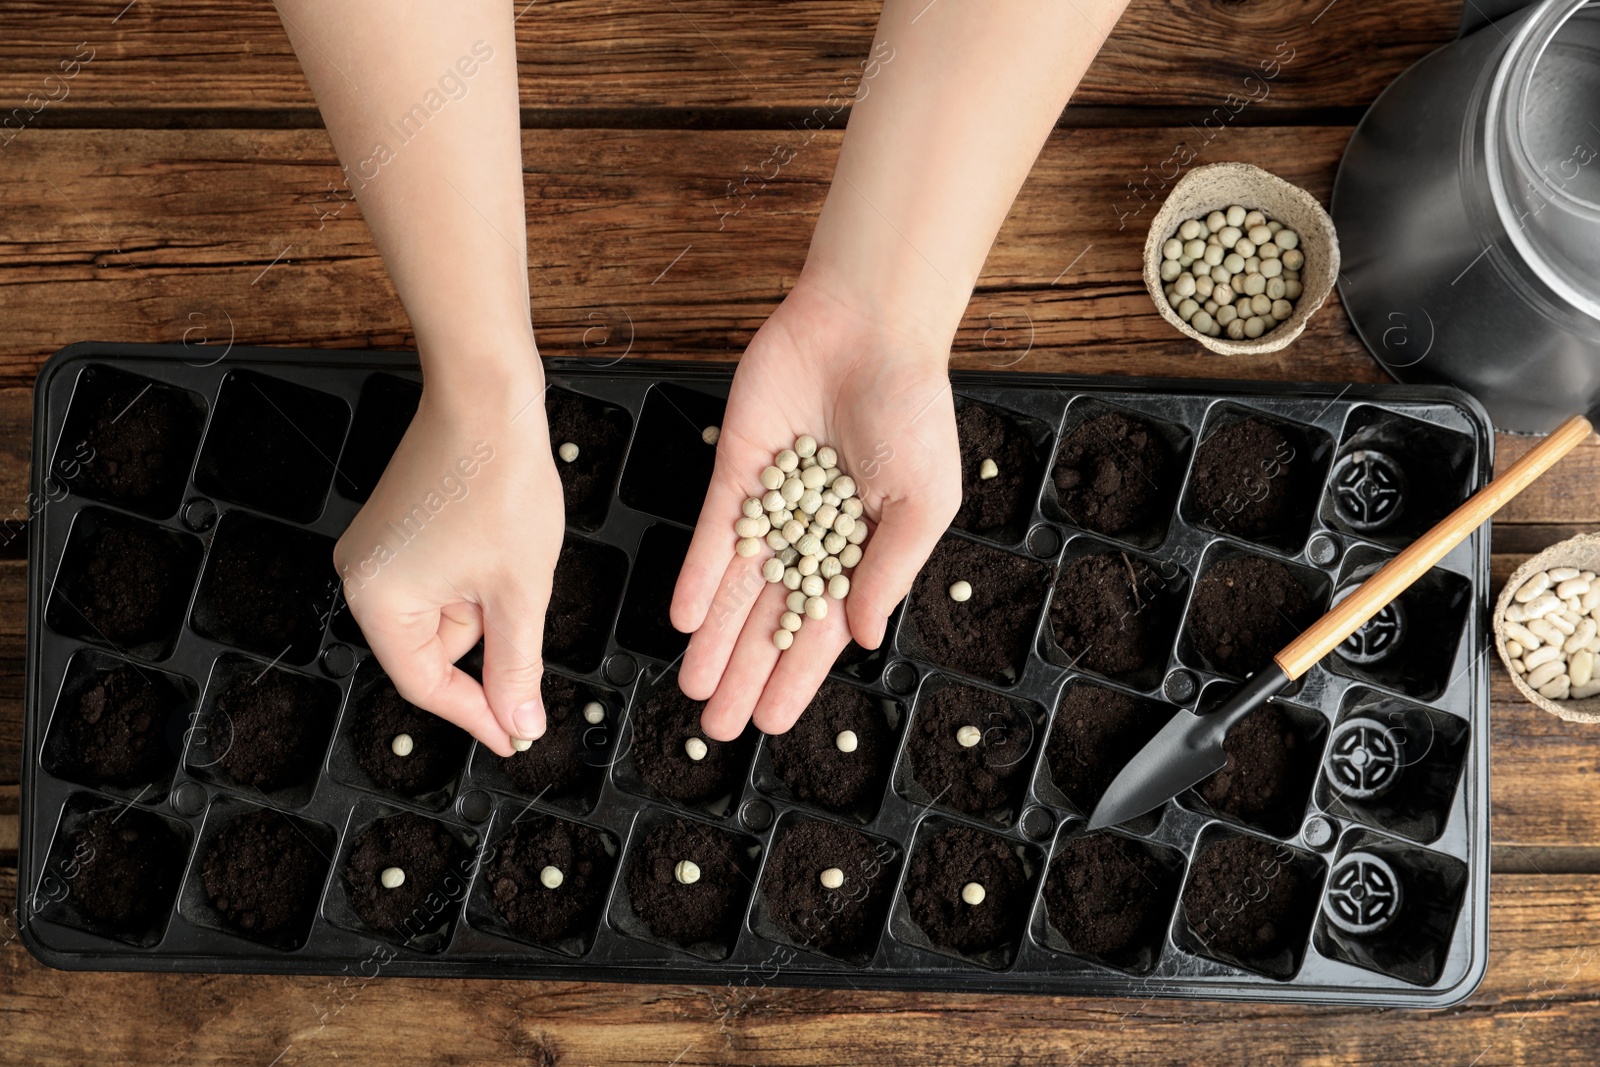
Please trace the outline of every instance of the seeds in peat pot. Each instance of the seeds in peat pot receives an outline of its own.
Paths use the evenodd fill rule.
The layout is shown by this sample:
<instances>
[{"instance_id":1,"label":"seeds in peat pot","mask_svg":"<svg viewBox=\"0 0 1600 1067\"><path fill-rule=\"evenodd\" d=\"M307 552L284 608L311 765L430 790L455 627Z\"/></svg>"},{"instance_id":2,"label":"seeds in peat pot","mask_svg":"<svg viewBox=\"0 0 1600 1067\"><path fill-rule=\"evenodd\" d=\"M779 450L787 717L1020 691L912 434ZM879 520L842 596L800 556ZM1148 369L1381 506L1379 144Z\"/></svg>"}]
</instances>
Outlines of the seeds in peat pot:
<instances>
[{"instance_id":1,"label":"seeds in peat pot","mask_svg":"<svg viewBox=\"0 0 1600 1067\"><path fill-rule=\"evenodd\" d=\"M598 667L605 651L606 637L620 600L628 562L624 553L614 548L568 536L558 556L544 629L543 652L549 660L579 671L590 671Z\"/></svg>"},{"instance_id":2,"label":"seeds in peat pot","mask_svg":"<svg viewBox=\"0 0 1600 1067\"><path fill-rule=\"evenodd\" d=\"M744 768L745 746L738 742L727 743L710 740L700 730L700 718L705 702L692 700L679 690L675 676L662 677L634 708L632 756L639 775L650 786L668 798L686 803L710 801L734 791ZM700 760L690 758L684 743L693 737L706 745L706 753Z\"/></svg>"},{"instance_id":3,"label":"seeds in peat pot","mask_svg":"<svg viewBox=\"0 0 1600 1067\"><path fill-rule=\"evenodd\" d=\"M462 766L471 737L456 726L404 700L386 676L353 701L347 727L351 751L358 765L378 787L407 796L421 795L443 787L453 779ZM401 733L411 736L414 744L408 756L397 756L392 746L393 739Z\"/></svg>"},{"instance_id":4,"label":"seeds in peat pot","mask_svg":"<svg viewBox=\"0 0 1600 1067\"><path fill-rule=\"evenodd\" d=\"M1285 848L1254 837L1229 836L1208 844L1193 861L1182 900L1185 918L1197 937L1212 952L1236 958L1248 964L1261 964L1287 949L1297 950L1304 940L1313 917L1311 893Z\"/></svg>"},{"instance_id":5,"label":"seeds in peat pot","mask_svg":"<svg viewBox=\"0 0 1600 1067\"><path fill-rule=\"evenodd\" d=\"M1315 619L1317 605L1284 564L1253 555L1222 560L1201 576L1191 600L1187 628L1195 649L1203 658L1224 672L1243 678L1265 667L1277 653Z\"/></svg>"},{"instance_id":6,"label":"seeds in peat pot","mask_svg":"<svg viewBox=\"0 0 1600 1067\"><path fill-rule=\"evenodd\" d=\"M907 749L915 781L932 797L935 804L971 814L1000 810L1008 813L1017 807L1031 764L1032 721L1025 705L989 691L951 683L924 696L914 712ZM966 745L962 731L977 731L976 743Z\"/></svg>"},{"instance_id":7,"label":"seeds in peat pot","mask_svg":"<svg viewBox=\"0 0 1600 1067\"><path fill-rule=\"evenodd\" d=\"M948 536L938 544L913 585L907 619L910 629L933 661L995 683L1014 681L1026 661L1028 648L1051 573L1049 567L1002 551ZM953 601L948 591L954 583L974 579L972 597L964 602Z\"/></svg>"},{"instance_id":8,"label":"seeds in peat pot","mask_svg":"<svg viewBox=\"0 0 1600 1067\"><path fill-rule=\"evenodd\" d=\"M1053 718L1046 753L1050 774L1057 788L1083 813L1091 812L1117 773L1158 732L1176 709L1113 690L1082 682L1072 682L1063 693Z\"/></svg>"},{"instance_id":9,"label":"seeds in peat pot","mask_svg":"<svg viewBox=\"0 0 1600 1067\"><path fill-rule=\"evenodd\" d=\"M72 898L91 919L122 934L137 935L163 920L176 895L186 846L162 818L140 809L121 806L88 814L74 834L68 854L81 858L70 884Z\"/></svg>"},{"instance_id":10,"label":"seeds in peat pot","mask_svg":"<svg viewBox=\"0 0 1600 1067\"><path fill-rule=\"evenodd\" d=\"M450 921L469 873L471 851L440 823L408 811L376 820L354 837L343 874L351 907L369 927L386 935L410 938L429 932ZM405 873L401 884L392 888L384 886L382 874L392 866ZM451 876L461 885L451 884Z\"/></svg>"},{"instance_id":11,"label":"seeds in peat pot","mask_svg":"<svg viewBox=\"0 0 1600 1067\"><path fill-rule=\"evenodd\" d=\"M126 651L157 643L169 646L179 628L199 564L200 544L146 522L95 509L78 514L48 609L49 624L58 631Z\"/></svg>"},{"instance_id":12,"label":"seeds in peat pot","mask_svg":"<svg viewBox=\"0 0 1600 1067\"><path fill-rule=\"evenodd\" d=\"M905 887L911 918L934 945L960 953L979 953L996 949L1016 940L1027 914L1028 880L1022 862L1006 840L968 827L952 827L934 833L921 843L910 860ZM984 902L975 906L961 899L964 887L973 881L984 888Z\"/></svg>"},{"instance_id":13,"label":"seeds in peat pot","mask_svg":"<svg viewBox=\"0 0 1600 1067\"><path fill-rule=\"evenodd\" d=\"M96 784L131 786L157 781L169 775L178 758L169 741L169 724L182 719L188 700L159 673L127 663L108 670L96 672L91 682L76 695L65 699L60 710L62 735L68 748L63 769L67 776Z\"/></svg>"},{"instance_id":14,"label":"seeds in peat pot","mask_svg":"<svg viewBox=\"0 0 1600 1067\"><path fill-rule=\"evenodd\" d=\"M160 518L173 514L181 500L204 422L203 401L188 392L106 367L93 367L80 377L52 474L69 483L75 493Z\"/></svg>"},{"instance_id":15,"label":"seeds in peat pot","mask_svg":"<svg viewBox=\"0 0 1600 1067\"><path fill-rule=\"evenodd\" d=\"M749 886L749 877L742 868L740 840L725 831L685 819L675 819L656 826L632 847L625 881L633 909L654 936L683 945L706 941L733 939ZM675 875L679 863L692 862L699 869L700 877L686 884Z\"/></svg>"},{"instance_id":16,"label":"seeds in peat pot","mask_svg":"<svg viewBox=\"0 0 1600 1067\"><path fill-rule=\"evenodd\" d=\"M1279 425L1251 416L1216 430L1198 447L1190 479L1191 508L1195 519L1205 526L1248 539L1289 542L1303 536L1321 487L1310 475L1311 459L1304 442L1294 442Z\"/></svg>"},{"instance_id":17,"label":"seeds in peat pot","mask_svg":"<svg viewBox=\"0 0 1600 1067\"><path fill-rule=\"evenodd\" d=\"M314 679L273 668L259 673L246 668L217 699L205 735L212 757L237 783L269 793L314 778L331 736L340 698L338 688Z\"/></svg>"},{"instance_id":18,"label":"seeds in peat pot","mask_svg":"<svg viewBox=\"0 0 1600 1067\"><path fill-rule=\"evenodd\" d=\"M1032 439L1021 425L990 406L973 401L957 400L956 417L961 460L962 501L951 525L974 533L1004 535L1012 532L1032 508L1030 496L1037 487L1039 466Z\"/></svg>"},{"instance_id":19,"label":"seeds in peat pot","mask_svg":"<svg viewBox=\"0 0 1600 1067\"><path fill-rule=\"evenodd\" d=\"M599 774L605 746L590 743L599 740L591 732L595 730L586 713L594 694L590 688L548 670L541 679L541 696L546 712L546 732L525 749L509 757L496 757L506 775L520 792L553 800L579 794ZM600 720L604 720L604 705L600 703Z\"/></svg>"},{"instance_id":20,"label":"seeds in peat pot","mask_svg":"<svg viewBox=\"0 0 1600 1067\"><path fill-rule=\"evenodd\" d=\"M202 867L202 883L207 899L227 925L250 936L268 940L301 941L309 927L319 899L328 863L302 831L289 821L289 817L275 811L256 809L233 817L211 843Z\"/></svg>"},{"instance_id":21,"label":"seeds in peat pot","mask_svg":"<svg viewBox=\"0 0 1600 1067\"><path fill-rule=\"evenodd\" d=\"M221 518L194 607L194 625L200 632L222 642L269 657L283 657L287 662L304 663L314 656L337 589L337 574L332 563L333 539L236 511Z\"/></svg>"},{"instance_id":22,"label":"seeds in peat pot","mask_svg":"<svg viewBox=\"0 0 1600 1067\"><path fill-rule=\"evenodd\" d=\"M1225 766L1195 788L1213 808L1279 835L1289 834L1299 825L1316 768L1311 765L1317 754L1306 751L1291 719L1278 706L1267 704L1255 710L1230 730L1223 744L1227 760Z\"/></svg>"},{"instance_id":23,"label":"seeds in peat pot","mask_svg":"<svg viewBox=\"0 0 1600 1067\"><path fill-rule=\"evenodd\" d=\"M890 900L894 879L893 850L857 831L815 819L796 819L780 830L767 863L761 889L773 922L798 944L823 952L847 956L870 952L876 943Z\"/></svg>"},{"instance_id":24,"label":"seeds in peat pot","mask_svg":"<svg viewBox=\"0 0 1600 1067\"><path fill-rule=\"evenodd\" d=\"M493 906L515 933L532 941L550 943L574 936L583 937L595 928L614 866L601 835L588 827L549 816L538 816L517 824L496 843L486 876ZM546 870L558 871L558 877L545 877ZM556 881L554 888L546 887L549 881Z\"/></svg>"},{"instance_id":25,"label":"seeds in peat pot","mask_svg":"<svg viewBox=\"0 0 1600 1067\"><path fill-rule=\"evenodd\" d=\"M775 774L797 799L836 812L847 812L876 802L881 793L893 754L893 737L883 711L869 694L842 682L828 678L790 731L765 738ZM841 741L848 733L850 741Z\"/></svg>"},{"instance_id":26,"label":"seeds in peat pot","mask_svg":"<svg viewBox=\"0 0 1600 1067\"><path fill-rule=\"evenodd\" d=\"M1146 561L1123 552L1110 552L1076 558L1062 567L1055 582L1049 614L1056 642L1075 666L1115 678L1163 666L1182 605L1169 592L1169 583Z\"/></svg>"},{"instance_id":27,"label":"seeds in peat pot","mask_svg":"<svg viewBox=\"0 0 1600 1067\"><path fill-rule=\"evenodd\" d=\"M568 522L591 530L603 522L620 472L631 429L631 420L624 409L566 389L550 388L545 395L551 443L573 443L576 449L573 458L556 464L562 486Z\"/></svg>"},{"instance_id":28,"label":"seeds in peat pot","mask_svg":"<svg viewBox=\"0 0 1600 1067\"><path fill-rule=\"evenodd\" d=\"M1075 952L1100 958L1119 957L1160 938L1172 903L1171 878L1139 843L1103 832L1080 837L1063 845L1052 862L1044 892L1049 920Z\"/></svg>"},{"instance_id":29,"label":"seeds in peat pot","mask_svg":"<svg viewBox=\"0 0 1600 1067\"><path fill-rule=\"evenodd\" d=\"M1109 535L1129 534L1162 519L1175 497L1182 476L1170 446L1150 424L1118 412L1107 412L1084 421L1061 439L1052 475L1060 507L1075 527Z\"/></svg>"}]
</instances>

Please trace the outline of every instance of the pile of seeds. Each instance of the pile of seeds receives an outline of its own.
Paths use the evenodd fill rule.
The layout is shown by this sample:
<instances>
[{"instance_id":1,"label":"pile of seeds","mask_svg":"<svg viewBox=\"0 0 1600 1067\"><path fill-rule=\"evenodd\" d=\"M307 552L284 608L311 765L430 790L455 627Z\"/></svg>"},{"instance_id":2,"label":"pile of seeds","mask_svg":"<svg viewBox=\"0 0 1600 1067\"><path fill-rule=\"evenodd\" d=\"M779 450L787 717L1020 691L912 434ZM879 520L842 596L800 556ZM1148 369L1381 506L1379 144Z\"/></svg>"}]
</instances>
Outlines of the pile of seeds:
<instances>
[{"instance_id":1,"label":"pile of seeds","mask_svg":"<svg viewBox=\"0 0 1600 1067\"><path fill-rule=\"evenodd\" d=\"M1580 699L1600 695L1600 680L1596 680L1596 661L1600 654L1600 582L1593 571L1564 567L1537 572L1516 591L1506 611L1504 631L1512 668L1537 693L1551 700Z\"/></svg>"},{"instance_id":2,"label":"pile of seeds","mask_svg":"<svg viewBox=\"0 0 1600 1067\"><path fill-rule=\"evenodd\" d=\"M1233 340L1256 339L1290 317L1302 290L1300 275L1305 259L1299 248L1299 235L1258 210L1248 211L1237 204L1182 223L1175 236L1164 242L1160 274L1168 302L1179 316L1199 332L1214 337L1225 333Z\"/></svg>"},{"instance_id":3,"label":"pile of seeds","mask_svg":"<svg viewBox=\"0 0 1600 1067\"><path fill-rule=\"evenodd\" d=\"M744 501L742 517L735 523L738 555L750 558L760 552L763 543L777 554L763 563L762 576L770 583L782 582L790 592L772 642L782 651L790 647L805 618L821 619L827 616L829 598L842 601L850 589L849 573L862 558L862 545L869 531L853 478L841 472L837 451L808 435L797 438L792 449L781 450L759 476L765 495Z\"/></svg>"}]
</instances>

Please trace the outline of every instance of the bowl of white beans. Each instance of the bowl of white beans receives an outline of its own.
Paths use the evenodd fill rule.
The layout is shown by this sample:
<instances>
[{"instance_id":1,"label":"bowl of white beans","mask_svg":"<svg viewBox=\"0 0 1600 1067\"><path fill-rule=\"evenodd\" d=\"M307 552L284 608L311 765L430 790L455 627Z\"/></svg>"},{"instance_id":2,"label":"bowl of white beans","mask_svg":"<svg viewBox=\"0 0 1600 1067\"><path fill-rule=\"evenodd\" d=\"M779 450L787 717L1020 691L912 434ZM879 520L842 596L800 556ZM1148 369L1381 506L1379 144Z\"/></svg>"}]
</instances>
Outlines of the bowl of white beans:
<instances>
[{"instance_id":1,"label":"bowl of white beans","mask_svg":"<svg viewBox=\"0 0 1600 1067\"><path fill-rule=\"evenodd\" d=\"M1339 247L1332 220L1314 196L1270 173L1246 163L1226 162L1195 168L1176 184L1152 222L1145 244L1144 279L1159 313L1176 328L1218 354L1237 355L1278 351L1297 338L1331 291L1339 270Z\"/></svg>"},{"instance_id":2,"label":"bowl of white beans","mask_svg":"<svg viewBox=\"0 0 1600 1067\"><path fill-rule=\"evenodd\" d=\"M1600 722L1600 584L1600 534L1584 534L1555 545L1528 560L1511 575L1497 601L1494 614L1495 644L1516 689L1533 704L1566 720L1587 723Z\"/></svg>"}]
</instances>

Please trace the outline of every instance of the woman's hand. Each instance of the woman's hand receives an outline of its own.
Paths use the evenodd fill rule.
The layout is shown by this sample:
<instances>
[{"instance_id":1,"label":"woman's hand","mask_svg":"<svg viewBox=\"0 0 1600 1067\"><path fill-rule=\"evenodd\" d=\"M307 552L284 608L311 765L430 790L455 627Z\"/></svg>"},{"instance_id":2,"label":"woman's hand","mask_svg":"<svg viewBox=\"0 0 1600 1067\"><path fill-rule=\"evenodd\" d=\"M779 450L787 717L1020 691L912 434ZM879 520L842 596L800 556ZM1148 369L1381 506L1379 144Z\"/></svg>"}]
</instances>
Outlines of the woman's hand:
<instances>
[{"instance_id":1,"label":"woman's hand","mask_svg":"<svg viewBox=\"0 0 1600 1067\"><path fill-rule=\"evenodd\" d=\"M679 673L680 686L689 697L708 700L701 725L718 740L734 739L752 718L765 733L784 733L802 713L850 637L869 650L881 644L887 621L959 506L961 494L953 402L947 370L948 335L888 325L805 276L753 338L735 376L721 429L713 478L673 600L671 617L676 628L693 634ZM745 559L734 554L734 527L744 499L763 495L758 476L778 452L806 433L838 450L841 468L855 479L871 531L845 601L828 600L830 612L823 620L806 619L789 650L780 653L772 641L788 590L780 583L767 584L759 572L771 549Z\"/></svg>"}]
</instances>

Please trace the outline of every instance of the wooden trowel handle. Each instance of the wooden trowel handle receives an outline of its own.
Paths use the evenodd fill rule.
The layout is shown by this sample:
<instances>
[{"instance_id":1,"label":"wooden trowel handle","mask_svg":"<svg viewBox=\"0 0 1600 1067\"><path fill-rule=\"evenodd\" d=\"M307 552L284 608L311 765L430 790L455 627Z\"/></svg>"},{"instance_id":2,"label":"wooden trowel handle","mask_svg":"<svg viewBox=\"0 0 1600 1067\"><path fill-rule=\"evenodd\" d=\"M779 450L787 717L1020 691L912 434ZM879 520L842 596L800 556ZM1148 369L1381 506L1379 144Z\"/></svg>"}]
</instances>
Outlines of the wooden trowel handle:
<instances>
[{"instance_id":1,"label":"wooden trowel handle","mask_svg":"<svg viewBox=\"0 0 1600 1067\"><path fill-rule=\"evenodd\" d=\"M1590 435L1594 428L1586 417L1574 415L1487 486L1480 490L1389 562L1273 658L1291 679L1296 679L1389 604L1501 508Z\"/></svg>"}]
</instances>

